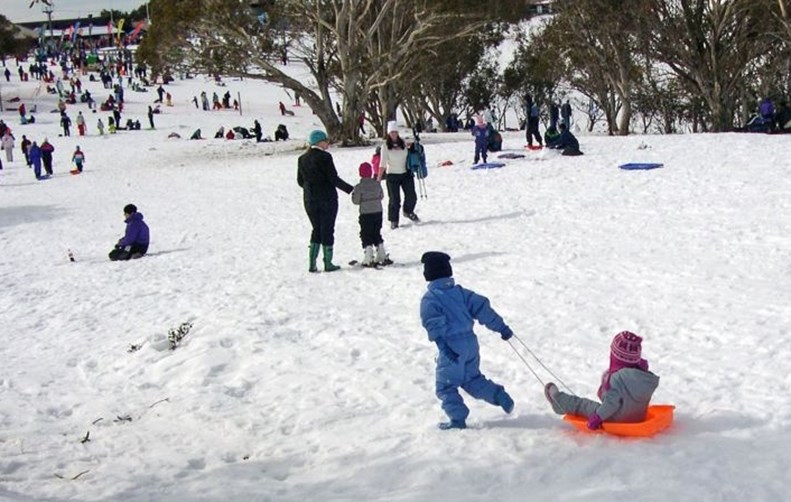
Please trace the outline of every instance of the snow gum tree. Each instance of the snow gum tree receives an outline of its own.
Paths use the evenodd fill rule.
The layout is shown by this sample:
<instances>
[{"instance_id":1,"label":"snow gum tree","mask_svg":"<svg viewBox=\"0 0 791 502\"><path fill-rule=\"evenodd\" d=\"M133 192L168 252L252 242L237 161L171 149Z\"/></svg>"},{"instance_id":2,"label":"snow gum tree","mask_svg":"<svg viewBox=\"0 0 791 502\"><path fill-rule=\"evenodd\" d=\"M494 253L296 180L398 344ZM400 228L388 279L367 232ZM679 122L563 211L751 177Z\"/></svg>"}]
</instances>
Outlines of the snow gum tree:
<instances>
[{"instance_id":1,"label":"snow gum tree","mask_svg":"<svg viewBox=\"0 0 791 502\"><path fill-rule=\"evenodd\" d=\"M360 144L357 121L371 95L379 96L380 117L390 117L394 114L399 95L399 81L405 77L411 65L420 63L420 53L453 39L459 39L479 28L495 9L477 15L482 9L472 9L473 2L466 0L287 0L263 2L256 7L250 0L152 0L150 6L152 21L151 29L139 50L140 56L156 70L185 67L197 72L264 80L278 84L295 93L316 113L332 139L347 144ZM310 79L299 79L291 76L281 61L284 51L303 62L310 72ZM340 95L341 114L336 113L335 94Z\"/></svg>"}]
</instances>

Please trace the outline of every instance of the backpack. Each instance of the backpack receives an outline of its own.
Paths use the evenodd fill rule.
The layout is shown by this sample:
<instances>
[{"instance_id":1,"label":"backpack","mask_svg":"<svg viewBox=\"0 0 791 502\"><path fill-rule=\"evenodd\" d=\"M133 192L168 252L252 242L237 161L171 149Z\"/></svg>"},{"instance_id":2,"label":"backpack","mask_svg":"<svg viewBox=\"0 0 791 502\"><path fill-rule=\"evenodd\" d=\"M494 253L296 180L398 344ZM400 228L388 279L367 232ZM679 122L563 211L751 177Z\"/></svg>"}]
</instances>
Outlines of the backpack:
<instances>
[{"instance_id":1,"label":"backpack","mask_svg":"<svg viewBox=\"0 0 791 502\"><path fill-rule=\"evenodd\" d=\"M407 158L407 167L410 172L420 178L427 178L427 169L424 148L417 139L408 149Z\"/></svg>"}]
</instances>

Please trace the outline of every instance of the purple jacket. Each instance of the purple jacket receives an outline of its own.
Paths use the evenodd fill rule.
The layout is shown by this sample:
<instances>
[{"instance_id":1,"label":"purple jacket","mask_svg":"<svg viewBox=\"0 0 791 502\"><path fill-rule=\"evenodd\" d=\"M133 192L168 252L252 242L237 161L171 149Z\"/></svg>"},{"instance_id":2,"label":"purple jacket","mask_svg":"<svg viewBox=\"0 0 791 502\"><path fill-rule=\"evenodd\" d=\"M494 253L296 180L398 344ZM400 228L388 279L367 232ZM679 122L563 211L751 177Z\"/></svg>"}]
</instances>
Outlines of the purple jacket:
<instances>
[{"instance_id":1,"label":"purple jacket","mask_svg":"<svg viewBox=\"0 0 791 502\"><path fill-rule=\"evenodd\" d=\"M125 236L117 243L121 247L125 247L137 244L144 246L148 246L149 242L149 229L146 223L144 222L142 213L135 212L125 220L127 226L126 227Z\"/></svg>"},{"instance_id":2,"label":"purple jacket","mask_svg":"<svg viewBox=\"0 0 791 502\"><path fill-rule=\"evenodd\" d=\"M764 99L759 106L759 112L762 117L767 118L771 118L774 114L774 107L772 101L769 99Z\"/></svg>"}]
</instances>

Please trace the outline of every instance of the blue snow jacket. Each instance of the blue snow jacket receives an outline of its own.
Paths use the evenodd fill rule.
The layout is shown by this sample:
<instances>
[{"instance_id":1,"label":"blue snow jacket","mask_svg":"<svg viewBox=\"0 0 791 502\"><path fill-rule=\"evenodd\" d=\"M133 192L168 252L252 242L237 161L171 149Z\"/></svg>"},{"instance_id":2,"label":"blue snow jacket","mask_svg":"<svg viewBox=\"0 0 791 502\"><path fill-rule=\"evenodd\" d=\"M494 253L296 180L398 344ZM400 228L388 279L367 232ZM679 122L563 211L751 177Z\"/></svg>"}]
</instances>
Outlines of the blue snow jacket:
<instances>
[{"instance_id":1,"label":"blue snow jacket","mask_svg":"<svg viewBox=\"0 0 791 502\"><path fill-rule=\"evenodd\" d=\"M29 148L28 153L31 163L40 163L42 159L42 153L40 147L37 145L31 145Z\"/></svg>"},{"instance_id":2,"label":"blue snow jacket","mask_svg":"<svg viewBox=\"0 0 791 502\"><path fill-rule=\"evenodd\" d=\"M474 320L478 320L482 324L491 330L500 333L510 333L511 329L506 324L500 315L491 308L487 298L472 291L457 285L452 277L445 277L429 282L427 291L421 300L420 311L422 324L427 331L429 340L433 342L445 342L458 354L465 352L456 350L458 343L469 337L475 337L473 330Z\"/></svg>"},{"instance_id":3,"label":"blue snow jacket","mask_svg":"<svg viewBox=\"0 0 791 502\"><path fill-rule=\"evenodd\" d=\"M487 298L455 284L452 276L429 281L427 291L421 301L420 311L422 323L428 333L429 339L437 344L439 351L436 369L436 395L442 402L442 408L452 421L463 421L469 416L469 410L458 391L459 387L476 399L481 399L491 404L500 405L498 395L504 391L503 387L486 378L480 371L480 359L478 339L473 331L474 319L491 330L510 335L512 331L491 307Z\"/></svg>"}]
</instances>

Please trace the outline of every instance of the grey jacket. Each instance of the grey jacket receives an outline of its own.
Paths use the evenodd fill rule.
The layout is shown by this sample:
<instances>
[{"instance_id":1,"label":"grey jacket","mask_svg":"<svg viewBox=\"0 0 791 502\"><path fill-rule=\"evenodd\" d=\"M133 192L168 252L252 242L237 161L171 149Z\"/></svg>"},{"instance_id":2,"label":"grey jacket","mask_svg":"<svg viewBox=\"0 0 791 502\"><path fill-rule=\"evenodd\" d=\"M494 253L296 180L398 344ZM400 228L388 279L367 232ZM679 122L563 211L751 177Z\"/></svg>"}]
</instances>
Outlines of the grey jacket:
<instances>
[{"instance_id":1,"label":"grey jacket","mask_svg":"<svg viewBox=\"0 0 791 502\"><path fill-rule=\"evenodd\" d=\"M603 421L624 422L638 422L643 421L653 393L659 384L659 377L651 372L633 368L623 368L610 376L610 389L602 394L602 402L596 412Z\"/></svg>"},{"instance_id":2,"label":"grey jacket","mask_svg":"<svg viewBox=\"0 0 791 502\"><path fill-rule=\"evenodd\" d=\"M354 188L352 192L352 199L353 203L360 206L360 214L364 214L379 213L383 212L382 201L384 194L380 182L371 178L363 178Z\"/></svg>"}]
</instances>

